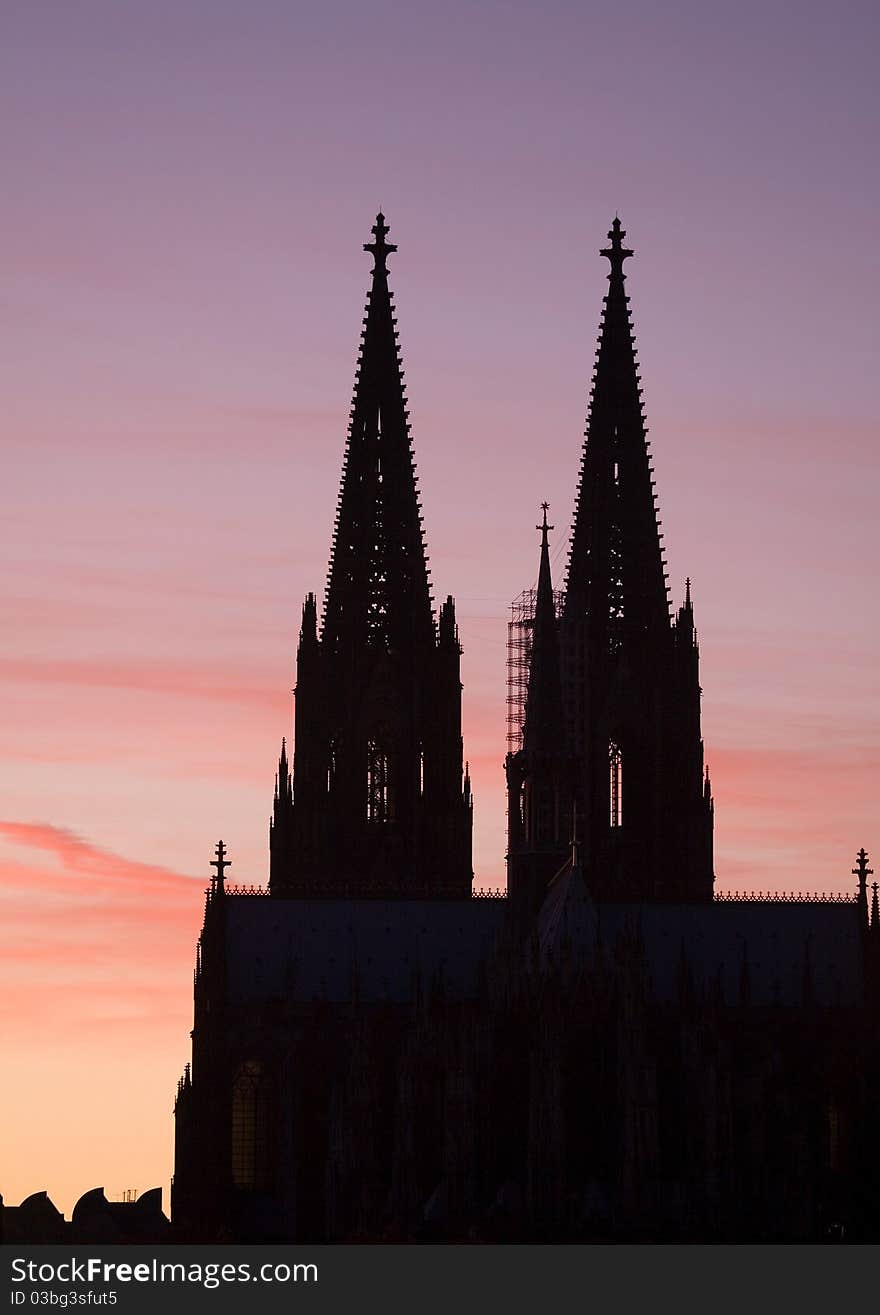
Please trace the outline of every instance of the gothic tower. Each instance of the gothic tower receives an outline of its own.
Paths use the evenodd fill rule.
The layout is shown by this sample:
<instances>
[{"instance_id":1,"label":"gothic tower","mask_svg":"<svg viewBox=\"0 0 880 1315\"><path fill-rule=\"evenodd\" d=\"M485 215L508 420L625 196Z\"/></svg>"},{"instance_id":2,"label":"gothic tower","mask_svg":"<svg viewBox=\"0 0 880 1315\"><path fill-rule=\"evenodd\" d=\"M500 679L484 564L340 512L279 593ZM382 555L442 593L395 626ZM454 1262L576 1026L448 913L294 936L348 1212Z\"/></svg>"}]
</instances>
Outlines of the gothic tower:
<instances>
[{"instance_id":1,"label":"gothic tower","mask_svg":"<svg viewBox=\"0 0 880 1315\"><path fill-rule=\"evenodd\" d=\"M598 344L571 543L561 635L563 682L569 748L578 761L576 808L582 821L582 853L587 880L600 898L622 900L701 901L713 898L713 808L700 731L699 656L689 587L676 619L671 620L653 478L623 263L634 254L622 244L625 234L615 217L603 255L611 264Z\"/></svg>"},{"instance_id":2,"label":"gothic tower","mask_svg":"<svg viewBox=\"0 0 880 1315\"><path fill-rule=\"evenodd\" d=\"M270 885L273 894L466 897L471 890L471 794L462 756L460 649L453 599L448 597L435 621L392 296L388 286L387 256L397 248L386 241L388 229L380 212L373 228L374 241L365 245L375 262L368 296L321 625L313 593L306 597L298 646L292 778L283 744L270 835Z\"/></svg>"},{"instance_id":3,"label":"gothic tower","mask_svg":"<svg viewBox=\"0 0 880 1315\"><path fill-rule=\"evenodd\" d=\"M609 291L604 300L561 616L555 617L545 518L521 750L507 758L509 836L508 883L511 897L534 909L554 872L563 862L574 830L586 878L596 899L699 901L713 898L713 808L700 731L699 656L689 584L675 620L671 619L654 487L623 265L632 252L623 246L624 233L616 217L603 255L610 261Z\"/></svg>"}]
</instances>

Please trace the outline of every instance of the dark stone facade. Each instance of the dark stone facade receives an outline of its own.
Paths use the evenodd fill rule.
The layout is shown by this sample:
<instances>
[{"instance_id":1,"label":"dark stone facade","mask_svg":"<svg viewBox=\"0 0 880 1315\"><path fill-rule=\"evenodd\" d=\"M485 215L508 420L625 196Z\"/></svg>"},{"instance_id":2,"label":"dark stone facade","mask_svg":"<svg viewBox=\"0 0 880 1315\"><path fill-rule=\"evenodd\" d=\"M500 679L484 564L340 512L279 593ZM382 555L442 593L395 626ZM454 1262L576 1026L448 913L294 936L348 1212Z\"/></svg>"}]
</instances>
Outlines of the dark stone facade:
<instances>
[{"instance_id":1,"label":"dark stone facade","mask_svg":"<svg viewBox=\"0 0 880 1315\"><path fill-rule=\"evenodd\" d=\"M879 904L868 910L868 856L860 852L854 898L728 899L713 893L712 794L703 760L697 642L690 594L671 618L623 271L624 234L616 220L605 255L611 263L563 605L554 604L545 513L522 733L506 761L510 811L507 899L471 891L471 793L462 751L458 636L451 597L434 619L386 262L388 229L379 215L368 249L375 255L322 622L309 594L299 640L293 773L283 745L276 787L268 890L229 889L220 849L197 954L193 1059L178 1087L172 1221L179 1240L806 1240L878 1237L880 1164L871 1125L878 1093Z\"/></svg>"}]
</instances>

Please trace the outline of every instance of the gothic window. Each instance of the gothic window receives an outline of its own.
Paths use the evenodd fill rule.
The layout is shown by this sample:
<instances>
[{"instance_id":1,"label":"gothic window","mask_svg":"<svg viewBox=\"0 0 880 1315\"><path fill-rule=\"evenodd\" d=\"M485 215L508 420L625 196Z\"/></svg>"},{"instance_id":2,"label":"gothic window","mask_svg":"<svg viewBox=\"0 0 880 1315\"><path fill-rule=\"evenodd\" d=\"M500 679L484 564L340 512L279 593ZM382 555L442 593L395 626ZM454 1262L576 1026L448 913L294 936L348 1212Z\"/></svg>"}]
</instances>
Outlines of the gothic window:
<instances>
[{"instance_id":1,"label":"gothic window","mask_svg":"<svg viewBox=\"0 0 880 1315\"><path fill-rule=\"evenodd\" d=\"M252 1190L266 1189L269 1179L269 1094L267 1078L263 1065L257 1061L252 1060L242 1063L235 1074L232 1087L231 1150L232 1181L237 1187Z\"/></svg>"},{"instance_id":2,"label":"gothic window","mask_svg":"<svg viewBox=\"0 0 880 1315\"><path fill-rule=\"evenodd\" d=\"M383 745L375 739L369 739L367 746L367 821L377 823L385 823L392 820L392 809L389 776L389 756Z\"/></svg>"},{"instance_id":3,"label":"gothic window","mask_svg":"<svg viewBox=\"0 0 880 1315\"><path fill-rule=\"evenodd\" d=\"M620 747L612 740L609 745L609 789L610 811L609 821L612 828L618 828L622 826L623 816L623 787L622 756Z\"/></svg>"}]
</instances>

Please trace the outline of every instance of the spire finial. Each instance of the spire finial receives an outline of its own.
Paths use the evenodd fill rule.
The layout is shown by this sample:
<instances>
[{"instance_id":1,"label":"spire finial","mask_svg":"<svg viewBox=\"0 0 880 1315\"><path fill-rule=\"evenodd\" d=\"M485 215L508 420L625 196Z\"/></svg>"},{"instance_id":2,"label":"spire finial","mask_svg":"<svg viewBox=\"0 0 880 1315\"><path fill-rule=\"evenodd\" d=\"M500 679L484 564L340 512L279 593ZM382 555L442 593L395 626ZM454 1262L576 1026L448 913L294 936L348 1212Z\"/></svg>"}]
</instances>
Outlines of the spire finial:
<instances>
[{"instance_id":1,"label":"spire finial","mask_svg":"<svg viewBox=\"0 0 880 1315\"><path fill-rule=\"evenodd\" d=\"M541 545L542 549L548 549L548 531L555 529L553 525L548 524L547 515L549 508L549 503L545 501L541 503L542 517L542 523L535 527L542 533L542 540Z\"/></svg>"},{"instance_id":2,"label":"spire finial","mask_svg":"<svg viewBox=\"0 0 880 1315\"><path fill-rule=\"evenodd\" d=\"M224 879L225 869L231 865L231 861L226 858L227 851L222 839L218 841L215 852L217 856L210 864L217 869L217 873L214 879L214 883L217 889L222 891L224 887Z\"/></svg>"},{"instance_id":3,"label":"spire finial","mask_svg":"<svg viewBox=\"0 0 880 1315\"><path fill-rule=\"evenodd\" d=\"M858 876L858 890L857 901L861 911L861 915L865 922L869 923L868 908L867 883L868 877L873 875L873 870L868 866L869 860L867 852L863 846L858 852L856 858L857 866L852 869L852 875Z\"/></svg>"},{"instance_id":4,"label":"spire finial","mask_svg":"<svg viewBox=\"0 0 880 1315\"><path fill-rule=\"evenodd\" d=\"M691 608L691 582L690 577L686 577L686 592L685 605L687 608Z\"/></svg>"},{"instance_id":5,"label":"spire finial","mask_svg":"<svg viewBox=\"0 0 880 1315\"><path fill-rule=\"evenodd\" d=\"M390 230L385 221L384 215L380 210L376 218L376 222L371 229L376 239L371 243L364 244L364 250L373 254L375 259L374 274L387 274L386 258L388 254L395 252L398 247L394 244L388 244L385 240L386 236Z\"/></svg>"},{"instance_id":6,"label":"spire finial","mask_svg":"<svg viewBox=\"0 0 880 1315\"><path fill-rule=\"evenodd\" d=\"M852 870L852 875L856 875L859 879L859 883L860 891L864 892L867 885L867 877L873 875L873 870L868 867L869 857L863 846L857 853L857 867Z\"/></svg>"},{"instance_id":7,"label":"spire finial","mask_svg":"<svg viewBox=\"0 0 880 1315\"><path fill-rule=\"evenodd\" d=\"M634 254L633 250L623 246L623 239L627 233L622 228L619 218L616 214L612 226L607 235L611 242L611 246L600 251L600 255L608 258L611 264L611 278L616 274L623 276L623 262Z\"/></svg>"}]
</instances>

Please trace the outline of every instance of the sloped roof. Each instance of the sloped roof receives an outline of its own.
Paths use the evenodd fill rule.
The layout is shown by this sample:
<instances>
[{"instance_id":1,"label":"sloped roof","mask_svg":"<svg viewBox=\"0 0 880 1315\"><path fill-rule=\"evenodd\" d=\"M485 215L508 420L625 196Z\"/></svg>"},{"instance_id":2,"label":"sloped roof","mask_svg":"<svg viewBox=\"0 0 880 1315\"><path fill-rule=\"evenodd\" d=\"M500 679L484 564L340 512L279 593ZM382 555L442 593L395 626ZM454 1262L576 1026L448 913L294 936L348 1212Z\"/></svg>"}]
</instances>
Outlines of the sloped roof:
<instances>
[{"instance_id":1,"label":"sloped roof","mask_svg":"<svg viewBox=\"0 0 880 1315\"><path fill-rule=\"evenodd\" d=\"M740 1004L745 976L751 1005L799 1006L808 990L816 1005L856 1005L864 999L863 956L858 908L855 903L729 901L701 904L593 904L579 868L567 867L551 884L537 920L539 962L544 972L564 954L572 968L592 963L601 950L611 954L623 935L637 939L654 996L663 1003L678 999L683 963L696 990L718 990L726 1004ZM483 970L505 916L505 900L299 900L226 895L227 981L230 1002L243 1004L273 998L346 1004L356 991L360 1001L404 1003L412 1000L418 980L426 990L439 983L449 999L464 1000L478 996Z\"/></svg>"},{"instance_id":2,"label":"sloped roof","mask_svg":"<svg viewBox=\"0 0 880 1315\"><path fill-rule=\"evenodd\" d=\"M425 989L439 982L450 999L468 999L478 994L481 970L504 915L504 899L441 900L312 900L261 898L227 895L227 987L231 1001L240 1003L276 997L305 1002L315 999L339 1003L351 1001L354 981L361 1001L405 1003L411 999L419 977Z\"/></svg>"},{"instance_id":3,"label":"sloped roof","mask_svg":"<svg viewBox=\"0 0 880 1315\"><path fill-rule=\"evenodd\" d=\"M727 1004L740 1003L744 974L748 982L748 998L753 1005L801 1005L807 985L816 1004L834 1006L860 1003L864 992L863 957L859 911L856 902L728 901L700 904L592 904L579 868L566 867L550 886L538 918L540 960L544 969L564 950L574 965L592 962L600 945L611 951L624 933L638 938L654 996L663 1002L677 999L684 961L696 989L718 989Z\"/></svg>"}]
</instances>

